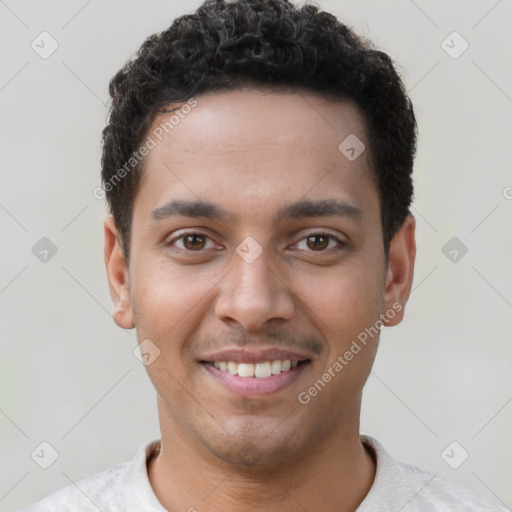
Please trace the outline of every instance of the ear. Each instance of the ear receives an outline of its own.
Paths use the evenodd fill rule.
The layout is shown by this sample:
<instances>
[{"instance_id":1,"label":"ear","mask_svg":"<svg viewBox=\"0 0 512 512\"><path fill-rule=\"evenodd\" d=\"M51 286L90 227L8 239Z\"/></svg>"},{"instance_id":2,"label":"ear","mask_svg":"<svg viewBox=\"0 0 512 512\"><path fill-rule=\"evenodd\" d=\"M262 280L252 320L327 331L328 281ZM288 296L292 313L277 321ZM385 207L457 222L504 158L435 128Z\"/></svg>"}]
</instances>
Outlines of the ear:
<instances>
[{"instance_id":1,"label":"ear","mask_svg":"<svg viewBox=\"0 0 512 512\"><path fill-rule=\"evenodd\" d=\"M414 266L416 253L415 230L415 220L412 215L408 215L399 230L394 237L390 245L388 267L384 291L384 303L385 311L383 321L386 326L393 326L398 324L403 320L405 305L410 295L413 280ZM396 313L392 317L385 312L392 310Z\"/></svg>"},{"instance_id":2,"label":"ear","mask_svg":"<svg viewBox=\"0 0 512 512\"><path fill-rule=\"evenodd\" d=\"M114 308L113 317L117 325L125 329L135 328L130 293L129 273L123 253L121 236L115 224L113 217L109 215L104 223L105 249L104 253L105 263L111 296Z\"/></svg>"}]
</instances>

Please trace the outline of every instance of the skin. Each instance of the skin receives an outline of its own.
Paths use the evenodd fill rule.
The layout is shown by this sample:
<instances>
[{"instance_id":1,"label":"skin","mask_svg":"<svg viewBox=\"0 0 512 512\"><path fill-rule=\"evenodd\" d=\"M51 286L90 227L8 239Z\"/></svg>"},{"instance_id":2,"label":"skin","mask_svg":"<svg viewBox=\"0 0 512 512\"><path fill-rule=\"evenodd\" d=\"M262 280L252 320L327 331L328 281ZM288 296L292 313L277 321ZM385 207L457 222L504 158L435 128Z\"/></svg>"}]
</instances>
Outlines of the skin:
<instances>
[{"instance_id":1,"label":"skin","mask_svg":"<svg viewBox=\"0 0 512 512\"><path fill-rule=\"evenodd\" d=\"M121 238L111 217L105 221L105 258L116 323L127 330L136 326L139 342L148 338L160 349L160 356L146 369L157 391L162 447L149 469L149 480L159 500L168 510L249 511L334 510L354 511L371 488L376 464L359 439L359 423L362 389L372 367L378 343L378 334L305 406L296 399L326 372L359 335L398 303L403 309L384 322L388 327L400 323L411 288L415 255L414 218L409 215L391 243L388 263L384 254L378 192L370 166L364 119L353 103L327 100L308 93L249 89L201 95L195 108L145 157L143 178L134 205L129 269L124 259ZM210 375L199 362L208 352L230 346L286 348L305 351L311 360L297 378L284 389L265 397L235 396ZM276 220L277 213L291 203L303 201L340 200L360 210L358 215L317 215ZM227 211L226 219L174 215L155 220L151 212L174 199L215 203ZM337 148L350 133L366 143L367 150L352 163ZM245 262L235 250L249 236L255 239L263 251L252 263ZM200 233L207 238L180 239L185 232ZM167 118L156 117L153 129Z\"/></svg>"}]
</instances>

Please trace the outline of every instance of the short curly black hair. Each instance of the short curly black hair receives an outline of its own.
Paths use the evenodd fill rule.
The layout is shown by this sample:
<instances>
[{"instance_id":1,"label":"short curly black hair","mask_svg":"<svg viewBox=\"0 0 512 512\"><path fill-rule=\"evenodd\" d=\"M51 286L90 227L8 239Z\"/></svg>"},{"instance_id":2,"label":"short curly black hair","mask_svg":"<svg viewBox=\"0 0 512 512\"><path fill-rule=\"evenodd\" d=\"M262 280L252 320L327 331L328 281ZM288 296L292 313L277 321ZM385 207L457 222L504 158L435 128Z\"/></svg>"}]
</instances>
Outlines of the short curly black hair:
<instances>
[{"instance_id":1,"label":"short curly black hair","mask_svg":"<svg viewBox=\"0 0 512 512\"><path fill-rule=\"evenodd\" d=\"M112 101L107 127L103 130L102 186L105 191L109 208L121 235L124 254L127 261L130 253L130 237L134 200L141 180L142 164L135 156L157 114L169 104L185 102L207 92L256 87L308 91L328 99L351 100L360 107L365 119L372 166L379 192L385 255L389 250L389 244L408 214L413 195L412 170L416 147L417 128L412 104L389 56L358 36L334 16L311 4L299 6L288 0L206 0L195 13L178 17L168 29L147 39L138 51L111 80L109 90ZM127 161L134 167L127 169Z\"/></svg>"}]
</instances>

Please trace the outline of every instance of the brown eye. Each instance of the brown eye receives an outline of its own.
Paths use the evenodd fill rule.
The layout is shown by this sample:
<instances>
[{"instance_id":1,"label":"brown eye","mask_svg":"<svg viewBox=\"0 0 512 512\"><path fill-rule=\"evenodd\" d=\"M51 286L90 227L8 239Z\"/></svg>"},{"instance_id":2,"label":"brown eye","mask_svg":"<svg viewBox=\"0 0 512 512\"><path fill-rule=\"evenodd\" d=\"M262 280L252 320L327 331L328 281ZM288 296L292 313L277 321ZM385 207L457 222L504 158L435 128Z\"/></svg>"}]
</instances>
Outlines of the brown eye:
<instances>
[{"instance_id":1,"label":"brown eye","mask_svg":"<svg viewBox=\"0 0 512 512\"><path fill-rule=\"evenodd\" d=\"M183 242L183 246L188 250L192 251L201 249L205 246L206 242L206 237L202 235L198 234L185 235L187 236L182 237Z\"/></svg>"},{"instance_id":2,"label":"brown eye","mask_svg":"<svg viewBox=\"0 0 512 512\"><path fill-rule=\"evenodd\" d=\"M326 256L343 251L347 246L347 242L341 240L337 237L326 232L317 232L315 233L311 233L300 240L294 247L295 250L304 251L311 254L313 252L319 253L318 256Z\"/></svg>"},{"instance_id":3,"label":"brown eye","mask_svg":"<svg viewBox=\"0 0 512 512\"><path fill-rule=\"evenodd\" d=\"M329 236L323 235L314 235L307 237L307 247L315 251L321 251L327 248L329 244Z\"/></svg>"},{"instance_id":4,"label":"brown eye","mask_svg":"<svg viewBox=\"0 0 512 512\"><path fill-rule=\"evenodd\" d=\"M198 262L198 259L210 258L213 257L215 252L218 252L224 250L222 246L217 245L211 237L199 231L188 231L186 232L182 232L170 240L165 242L165 246L171 251L171 255L177 258L185 257Z\"/></svg>"}]
</instances>

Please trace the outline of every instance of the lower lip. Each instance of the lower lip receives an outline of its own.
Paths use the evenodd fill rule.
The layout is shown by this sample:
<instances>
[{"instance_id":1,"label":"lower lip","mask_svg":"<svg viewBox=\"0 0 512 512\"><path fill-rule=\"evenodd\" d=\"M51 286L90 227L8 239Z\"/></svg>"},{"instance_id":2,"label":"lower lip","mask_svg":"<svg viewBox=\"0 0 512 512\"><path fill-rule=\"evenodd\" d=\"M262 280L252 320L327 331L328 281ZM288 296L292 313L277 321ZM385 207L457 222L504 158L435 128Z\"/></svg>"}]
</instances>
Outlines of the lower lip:
<instances>
[{"instance_id":1,"label":"lower lip","mask_svg":"<svg viewBox=\"0 0 512 512\"><path fill-rule=\"evenodd\" d=\"M202 365L208 373L223 384L232 393L239 396L266 396L271 395L280 391L297 379L304 369L309 366L310 362L299 364L296 368L264 378L248 377L241 377L237 375L233 375L228 372L220 370L208 363L202 363Z\"/></svg>"}]
</instances>

